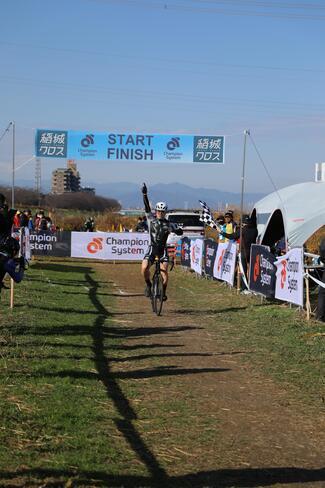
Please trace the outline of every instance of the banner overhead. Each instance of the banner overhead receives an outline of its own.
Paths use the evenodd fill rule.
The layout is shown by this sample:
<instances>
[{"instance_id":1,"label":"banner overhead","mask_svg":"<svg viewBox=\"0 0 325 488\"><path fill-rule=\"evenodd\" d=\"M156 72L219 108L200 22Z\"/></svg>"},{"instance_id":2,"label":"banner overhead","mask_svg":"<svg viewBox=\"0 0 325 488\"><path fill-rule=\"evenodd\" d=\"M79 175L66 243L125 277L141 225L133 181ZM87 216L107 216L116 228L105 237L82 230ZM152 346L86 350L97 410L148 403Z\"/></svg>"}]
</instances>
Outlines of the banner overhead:
<instances>
[{"instance_id":1,"label":"banner overhead","mask_svg":"<svg viewBox=\"0 0 325 488\"><path fill-rule=\"evenodd\" d=\"M277 269L276 274L276 279L275 298L302 306L303 306L303 279L304 275L303 252L303 248L292 248L289 252L282 256L274 263Z\"/></svg>"},{"instance_id":2,"label":"banner overhead","mask_svg":"<svg viewBox=\"0 0 325 488\"><path fill-rule=\"evenodd\" d=\"M37 129L35 139L35 157L61 158L83 160L101 160L119 162L183 163L224 164L225 137L217 135L183 135L173 134L167 135L140 133L116 133L112 132L98 133L91 131L84 132L65 130Z\"/></svg>"}]
</instances>

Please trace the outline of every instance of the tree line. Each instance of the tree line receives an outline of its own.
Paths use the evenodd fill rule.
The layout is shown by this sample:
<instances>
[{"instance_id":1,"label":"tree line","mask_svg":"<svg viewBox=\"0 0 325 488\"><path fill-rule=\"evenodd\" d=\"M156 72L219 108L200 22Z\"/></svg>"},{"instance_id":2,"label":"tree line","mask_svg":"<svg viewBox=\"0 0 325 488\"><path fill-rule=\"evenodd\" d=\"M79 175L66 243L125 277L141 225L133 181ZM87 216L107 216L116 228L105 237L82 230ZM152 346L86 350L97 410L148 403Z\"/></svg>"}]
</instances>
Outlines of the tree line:
<instances>
[{"instance_id":1,"label":"tree line","mask_svg":"<svg viewBox=\"0 0 325 488\"><path fill-rule=\"evenodd\" d=\"M83 192L64 193L59 195L55 194L40 194L32 189L19 187L15 187L15 207L17 208L34 206L43 207L81 210L99 212L107 210L112 211L116 211L121 209L121 206L117 200L112 198L107 198L102 196L98 196L91 193ZM11 197L11 188L8 187L0 186L0 193L4 194L10 207Z\"/></svg>"}]
</instances>

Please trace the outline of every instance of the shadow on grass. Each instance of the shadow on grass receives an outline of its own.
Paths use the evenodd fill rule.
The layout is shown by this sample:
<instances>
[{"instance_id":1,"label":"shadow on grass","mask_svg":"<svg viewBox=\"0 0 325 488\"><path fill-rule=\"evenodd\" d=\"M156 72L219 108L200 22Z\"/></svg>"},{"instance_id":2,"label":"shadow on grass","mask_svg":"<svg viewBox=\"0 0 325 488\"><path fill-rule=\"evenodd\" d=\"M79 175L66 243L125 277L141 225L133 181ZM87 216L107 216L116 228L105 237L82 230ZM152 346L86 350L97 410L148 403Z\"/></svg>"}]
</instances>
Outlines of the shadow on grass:
<instances>
[{"instance_id":1,"label":"shadow on grass","mask_svg":"<svg viewBox=\"0 0 325 488\"><path fill-rule=\"evenodd\" d=\"M241 306L229 307L217 309L209 309L205 308L203 313L201 309L175 309L170 312L183 315L197 315L201 316L208 315L215 315L227 313L234 313L241 312L248 309L252 307L256 308L257 307L268 307L275 304L266 302L261 304L248 304L245 306Z\"/></svg>"},{"instance_id":2,"label":"shadow on grass","mask_svg":"<svg viewBox=\"0 0 325 488\"><path fill-rule=\"evenodd\" d=\"M102 486L132 488L148 487L183 488L248 488L265 487L280 484L284 486L293 484L315 483L325 481L325 468L311 469L288 467L267 467L269 468L224 469L209 471L205 471L179 476L169 476L164 473L160 479L154 476L113 475L100 471L82 471L38 468L32 469L22 469L13 472L5 471L0 472L0 477L3 481L22 482L22 484L13 486L31 486L29 482L43 482L42 486L62 487L69 481L72 487L83 486ZM122 421L118 421L118 426L132 446L133 440Z\"/></svg>"},{"instance_id":3,"label":"shadow on grass","mask_svg":"<svg viewBox=\"0 0 325 488\"><path fill-rule=\"evenodd\" d=\"M169 366L165 366L149 369L134 370L126 372L110 372L109 378L111 382L117 380L124 379L148 379L157 377L172 376L179 376L209 373L217 373L230 371L230 368L179 368L176 366L171 365ZM102 382L102 376L98 373L86 371L72 370L61 370L63 371L47 372L40 371L42 372L32 374L35 377L50 377L71 378L96 380L100 379ZM18 375L22 375L22 371L18 371ZM13 370L11 374L15 374Z\"/></svg>"},{"instance_id":4,"label":"shadow on grass","mask_svg":"<svg viewBox=\"0 0 325 488\"><path fill-rule=\"evenodd\" d=\"M181 332L190 330L201 329L201 327L192 326L158 327L140 327L136 328L130 327L118 327L102 325L101 330L102 333L105 338L112 337L112 338L129 339ZM15 336L20 335L29 336L44 336L48 337L53 336L90 336L93 332L93 326L80 324L76 325L63 325L47 327L29 327L27 330L26 327L13 326ZM89 314L98 316L99 314L94 311L80 312L79 313ZM104 317L105 321L107 317L117 315L114 313L109 313L107 310ZM63 309L63 313L70 313L70 309ZM54 308L54 311L60 311L60 308Z\"/></svg>"},{"instance_id":5,"label":"shadow on grass","mask_svg":"<svg viewBox=\"0 0 325 488\"><path fill-rule=\"evenodd\" d=\"M94 273L93 268L82 265L84 266L79 266L68 263L66 264L62 263L62 264L57 263L41 262L37 262L33 264L33 270L44 270L56 272L61 272L66 273L70 271L83 274L83 276L86 272L87 274Z\"/></svg>"}]
</instances>

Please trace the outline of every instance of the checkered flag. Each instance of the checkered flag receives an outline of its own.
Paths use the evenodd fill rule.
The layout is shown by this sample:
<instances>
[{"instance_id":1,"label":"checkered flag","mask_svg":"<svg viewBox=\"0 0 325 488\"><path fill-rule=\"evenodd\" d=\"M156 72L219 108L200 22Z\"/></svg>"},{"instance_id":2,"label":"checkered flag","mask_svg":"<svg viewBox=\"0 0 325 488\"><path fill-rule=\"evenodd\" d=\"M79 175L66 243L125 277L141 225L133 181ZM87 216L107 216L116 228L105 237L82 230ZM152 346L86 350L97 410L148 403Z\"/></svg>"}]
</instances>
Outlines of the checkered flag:
<instances>
[{"instance_id":1,"label":"checkered flag","mask_svg":"<svg viewBox=\"0 0 325 488\"><path fill-rule=\"evenodd\" d=\"M200 200L199 201L200 205L201 205L203 210L200 214L200 221L204 223L207 226L209 226L214 229L220 231L220 226L214 222L210 209L206 203Z\"/></svg>"}]
</instances>

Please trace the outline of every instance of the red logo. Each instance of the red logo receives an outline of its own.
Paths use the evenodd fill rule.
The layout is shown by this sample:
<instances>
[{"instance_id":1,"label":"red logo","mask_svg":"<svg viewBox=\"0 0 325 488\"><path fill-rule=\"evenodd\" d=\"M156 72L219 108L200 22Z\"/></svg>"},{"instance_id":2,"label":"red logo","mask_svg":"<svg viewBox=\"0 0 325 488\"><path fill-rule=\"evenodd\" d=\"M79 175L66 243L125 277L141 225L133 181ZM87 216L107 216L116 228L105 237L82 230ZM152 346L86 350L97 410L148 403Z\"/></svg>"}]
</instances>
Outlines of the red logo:
<instances>
[{"instance_id":1,"label":"red logo","mask_svg":"<svg viewBox=\"0 0 325 488\"><path fill-rule=\"evenodd\" d=\"M281 275L281 289L283 289L285 285L286 279L287 269L286 271L287 262L286 260L282 260L281 262L282 266Z\"/></svg>"},{"instance_id":2,"label":"red logo","mask_svg":"<svg viewBox=\"0 0 325 488\"><path fill-rule=\"evenodd\" d=\"M258 255L257 254L256 259L254 266L254 270L253 277L254 282L256 282L260 274L260 256Z\"/></svg>"},{"instance_id":3,"label":"red logo","mask_svg":"<svg viewBox=\"0 0 325 488\"><path fill-rule=\"evenodd\" d=\"M95 237L87 246L87 251L92 254L94 254L103 249L103 243L102 245L103 239L104 238L99 238Z\"/></svg>"},{"instance_id":4,"label":"red logo","mask_svg":"<svg viewBox=\"0 0 325 488\"><path fill-rule=\"evenodd\" d=\"M219 256L217 268L218 273L219 273L221 268L225 252L225 249L223 249L221 255Z\"/></svg>"}]
</instances>

